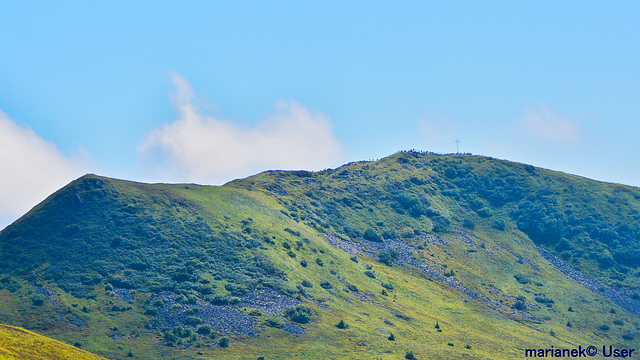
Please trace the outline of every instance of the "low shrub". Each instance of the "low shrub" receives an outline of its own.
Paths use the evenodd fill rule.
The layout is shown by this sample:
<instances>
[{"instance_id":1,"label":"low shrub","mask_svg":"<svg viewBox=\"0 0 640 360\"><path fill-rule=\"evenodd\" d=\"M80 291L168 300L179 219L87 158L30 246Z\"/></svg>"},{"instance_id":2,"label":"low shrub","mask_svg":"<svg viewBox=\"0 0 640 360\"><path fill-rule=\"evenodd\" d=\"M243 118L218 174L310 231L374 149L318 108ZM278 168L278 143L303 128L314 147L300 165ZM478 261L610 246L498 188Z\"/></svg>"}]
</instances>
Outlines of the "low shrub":
<instances>
[{"instance_id":1,"label":"low shrub","mask_svg":"<svg viewBox=\"0 0 640 360\"><path fill-rule=\"evenodd\" d=\"M266 317L262 322L264 325L275 328L282 328L286 325L282 319L274 317Z\"/></svg>"},{"instance_id":2,"label":"low shrub","mask_svg":"<svg viewBox=\"0 0 640 360\"><path fill-rule=\"evenodd\" d=\"M211 333L211 326L208 324L202 324L197 327L197 333L203 335L207 335Z\"/></svg>"},{"instance_id":3,"label":"low shrub","mask_svg":"<svg viewBox=\"0 0 640 360\"><path fill-rule=\"evenodd\" d=\"M528 276L524 274L517 274L513 277L521 284L526 284L530 282L530 281Z\"/></svg>"},{"instance_id":4,"label":"low shrub","mask_svg":"<svg viewBox=\"0 0 640 360\"><path fill-rule=\"evenodd\" d=\"M219 341L219 346L224 348L228 347L230 342L230 338L225 336L223 337L221 337Z\"/></svg>"},{"instance_id":5,"label":"low shrub","mask_svg":"<svg viewBox=\"0 0 640 360\"><path fill-rule=\"evenodd\" d=\"M285 316L292 321L298 323L308 323L311 319L312 314L312 310L308 306L304 305L297 305L297 306L289 308L285 310Z\"/></svg>"},{"instance_id":6,"label":"low shrub","mask_svg":"<svg viewBox=\"0 0 640 360\"><path fill-rule=\"evenodd\" d=\"M186 324L194 326L202 323L202 319L199 318L194 316L188 316L185 320L185 322Z\"/></svg>"},{"instance_id":7,"label":"low shrub","mask_svg":"<svg viewBox=\"0 0 640 360\"><path fill-rule=\"evenodd\" d=\"M383 238L382 235L372 228L367 228L369 229L366 229L363 235L363 237L367 240L375 242L383 242Z\"/></svg>"}]
</instances>

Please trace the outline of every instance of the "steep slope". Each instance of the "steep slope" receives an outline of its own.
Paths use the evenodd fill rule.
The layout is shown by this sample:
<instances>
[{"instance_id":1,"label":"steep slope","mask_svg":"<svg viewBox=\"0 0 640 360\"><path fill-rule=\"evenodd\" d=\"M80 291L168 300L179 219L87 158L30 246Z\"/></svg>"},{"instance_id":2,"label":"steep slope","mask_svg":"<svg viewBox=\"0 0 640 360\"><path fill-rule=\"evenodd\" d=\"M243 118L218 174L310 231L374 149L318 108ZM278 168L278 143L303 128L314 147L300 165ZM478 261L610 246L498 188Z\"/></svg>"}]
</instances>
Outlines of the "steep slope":
<instances>
[{"instance_id":1,"label":"steep slope","mask_svg":"<svg viewBox=\"0 0 640 360\"><path fill-rule=\"evenodd\" d=\"M64 360L69 359L86 360L98 360L102 358L72 346L59 342L20 328L0 324L0 358L10 360Z\"/></svg>"},{"instance_id":2,"label":"steep slope","mask_svg":"<svg viewBox=\"0 0 640 360\"><path fill-rule=\"evenodd\" d=\"M62 188L0 234L0 320L71 343L80 342L88 350L109 357L125 357L131 348L137 358L286 358L290 357L399 358L411 352L418 358L521 358L527 348L594 346L637 347L640 306L638 265L640 190L485 157L404 152L373 162L360 162L317 173L270 171L219 187L191 185L142 184L87 175Z\"/></svg>"}]
</instances>

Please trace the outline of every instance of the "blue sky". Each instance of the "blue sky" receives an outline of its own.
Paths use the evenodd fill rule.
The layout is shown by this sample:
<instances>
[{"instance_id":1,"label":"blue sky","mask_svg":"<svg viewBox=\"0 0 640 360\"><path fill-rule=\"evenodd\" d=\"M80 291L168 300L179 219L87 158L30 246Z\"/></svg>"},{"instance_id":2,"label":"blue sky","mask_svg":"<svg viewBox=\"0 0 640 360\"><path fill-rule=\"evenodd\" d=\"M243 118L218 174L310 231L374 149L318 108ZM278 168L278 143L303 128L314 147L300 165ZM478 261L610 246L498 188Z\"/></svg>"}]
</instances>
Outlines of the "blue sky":
<instances>
[{"instance_id":1,"label":"blue sky","mask_svg":"<svg viewBox=\"0 0 640 360\"><path fill-rule=\"evenodd\" d=\"M522 162L610 182L640 185L637 137L640 132L640 26L640 3L636 1L374 2L369 1L163 2L35 2L0 2L0 189L0 229L55 190L86 172L146 182L192 182L216 184L271 168L317 170L356 160L376 159L403 149L455 152L458 137L461 151Z\"/></svg>"}]
</instances>

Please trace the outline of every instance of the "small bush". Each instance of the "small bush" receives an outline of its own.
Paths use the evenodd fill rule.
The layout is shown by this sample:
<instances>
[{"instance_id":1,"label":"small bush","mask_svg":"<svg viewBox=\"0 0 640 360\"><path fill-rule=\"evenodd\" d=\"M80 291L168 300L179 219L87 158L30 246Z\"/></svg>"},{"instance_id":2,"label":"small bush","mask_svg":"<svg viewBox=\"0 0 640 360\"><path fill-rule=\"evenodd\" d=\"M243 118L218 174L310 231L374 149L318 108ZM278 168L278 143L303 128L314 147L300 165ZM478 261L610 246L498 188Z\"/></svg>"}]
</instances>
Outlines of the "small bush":
<instances>
[{"instance_id":1,"label":"small bush","mask_svg":"<svg viewBox=\"0 0 640 360\"><path fill-rule=\"evenodd\" d=\"M185 314L187 315L191 315L195 314L199 312L199 308L195 307L193 307L184 311Z\"/></svg>"},{"instance_id":2,"label":"small bush","mask_svg":"<svg viewBox=\"0 0 640 360\"><path fill-rule=\"evenodd\" d=\"M393 341L395 341L395 335L392 333L391 332L388 338L388 340Z\"/></svg>"},{"instance_id":3,"label":"small bush","mask_svg":"<svg viewBox=\"0 0 640 360\"><path fill-rule=\"evenodd\" d=\"M493 214L490 209L486 208L483 208L476 210L476 212L479 216L483 218L487 218L493 216Z\"/></svg>"},{"instance_id":4,"label":"small bush","mask_svg":"<svg viewBox=\"0 0 640 360\"><path fill-rule=\"evenodd\" d=\"M322 259L318 258L316 258L316 261L317 265L322 266L324 266L324 263Z\"/></svg>"},{"instance_id":5,"label":"small bush","mask_svg":"<svg viewBox=\"0 0 640 360\"><path fill-rule=\"evenodd\" d=\"M389 283L383 283L385 282L381 283L381 286L386 289L390 290L394 290L394 286L393 285Z\"/></svg>"},{"instance_id":6,"label":"small bush","mask_svg":"<svg viewBox=\"0 0 640 360\"><path fill-rule=\"evenodd\" d=\"M229 301L230 304L234 305L240 302L242 300L238 297L234 297L236 296L232 297L231 297Z\"/></svg>"},{"instance_id":7,"label":"small bush","mask_svg":"<svg viewBox=\"0 0 640 360\"><path fill-rule=\"evenodd\" d=\"M356 256L352 256L351 258L350 256L350 260L356 263L357 263L359 262L357 257Z\"/></svg>"},{"instance_id":8,"label":"small bush","mask_svg":"<svg viewBox=\"0 0 640 360\"><path fill-rule=\"evenodd\" d=\"M626 333L622 335L622 337L625 341L626 340L630 341L634 339L634 334L632 333Z\"/></svg>"},{"instance_id":9,"label":"small bush","mask_svg":"<svg viewBox=\"0 0 640 360\"><path fill-rule=\"evenodd\" d=\"M472 219L466 218L463 221L462 225L463 227L471 230L475 229L475 223Z\"/></svg>"},{"instance_id":10,"label":"small bush","mask_svg":"<svg viewBox=\"0 0 640 360\"><path fill-rule=\"evenodd\" d=\"M299 237L301 236L301 233L298 231L287 228L283 229L292 235Z\"/></svg>"},{"instance_id":11,"label":"small bush","mask_svg":"<svg viewBox=\"0 0 640 360\"><path fill-rule=\"evenodd\" d=\"M300 260L300 265L303 267L307 267L308 263L307 265L307 261L303 260L301 262Z\"/></svg>"},{"instance_id":12,"label":"small bush","mask_svg":"<svg viewBox=\"0 0 640 360\"><path fill-rule=\"evenodd\" d=\"M526 284L530 282L530 281L527 275L523 274L517 274L513 277L521 284Z\"/></svg>"},{"instance_id":13,"label":"small bush","mask_svg":"<svg viewBox=\"0 0 640 360\"><path fill-rule=\"evenodd\" d=\"M406 351L405 359L410 360L415 360L417 359L412 351L408 351L407 353Z\"/></svg>"},{"instance_id":14,"label":"small bush","mask_svg":"<svg viewBox=\"0 0 640 360\"><path fill-rule=\"evenodd\" d=\"M31 300L33 305L38 306L42 306L44 303L44 298L38 295L38 296L33 297Z\"/></svg>"},{"instance_id":15,"label":"small bush","mask_svg":"<svg viewBox=\"0 0 640 360\"><path fill-rule=\"evenodd\" d=\"M285 325L284 321L282 319L273 317L266 317L262 322L264 325L275 328L283 328Z\"/></svg>"},{"instance_id":16,"label":"small bush","mask_svg":"<svg viewBox=\"0 0 640 360\"><path fill-rule=\"evenodd\" d=\"M526 304L525 302L521 300L517 300L513 306L512 307L512 308L517 310L524 311L526 310Z\"/></svg>"},{"instance_id":17,"label":"small bush","mask_svg":"<svg viewBox=\"0 0 640 360\"><path fill-rule=\"evenodd\" d=\"M188 316L185 320L185 322L186 324L194 326L199 324L203 322L202 321L200 318L193 316Z\"/></svg>"},{"instance_id":18,"label":"small bush","mask_svg":"<svg viewBox=\"0 0 640 360\"><path fill-rule=\"evenodd\" d=\"M414 231L412 228L406 227L402 229L401 234L400 236L403 238L412 238L414 235Z\"/></svg>"},{"instance_id":19,"label":"small bush","mask_svg":"<svg viewBox=\"0 0 640 360\"><path fill-rule=\"evenodd\" d=\"M452 269L448 271L443 273L444 276L449 277L455 277L456 275L453 269Z\"/></svg>"},{"instance_id":20,"label":"small bush","mask_svg":"<svg viewBox=\"0 0 640 360\"><path fill-rule=\"evenodd\" d=\"M216 295L211 298L210 302L214 305L226 305L229 303L229 299L226 296L222 295L218 294L220 295Z\"/></svg>"},{"instance_id":21,"label":"small bush","mask_svg":"<svg viewBox=\"0 0 640 360\"><path fill-rule=\"evenodd\" d=\"M397 237L395 229L386 229L382 231L382 234L381 234L384 239L393 239Z\"/></svg>"},{"instance_id":22,"label":"small bush","mask_svg":"<svg viewBox=\"0 0 640 360\"><path fill-rule=\"evenodd\" d=\"M158 309L154 307L150 307L145 310L145 315L148 315L153 316L157 315L158 311Z\"/></svg>"},{"instance_id":23,"label":"small bush","mask_svg":"<svg viewBox=\"0 0 640 360\"><path fill-rule=\"evenodd\" d=\"M321 281L320 284L321 287L328 290L329 289L333 288L332 284L328 281L324 280L326 281Z\"/></svg>"},{"instance_id":24,"label":"small bush","mask_svg":"<svg viewBox=\"0 0 640 360\"><path fill-rule=\"evenodd\" d=\"M225 336L223 337L221 337L219 341L219 346L225 348L229 346L230 338Z\"/></svg>"},{"instance_id":25,"label":"small bush","mask_svg":"<svg viewBox=\"0 0 640 360\"><path fill-rule=\"evenodd\" d=\"M542 293L536 293L534 299L537 302L543 304L553 304L554 302L554 300L546 296L546 294Z\"/></svg>"},{"instance_id":26,"label":"small bush","mask_svg":"<svg viewBox=\"0 0 640 360\"><path fill-rule=\"evenodd\" d=\"M335 326L339 329L348 329L348 324L343 321L345 320L340 320L340 322Z\"/></svg>"},{"instance_id":27,"label":"small bush","mask_svg":"<svg viewBox=\"0 0 640 360\"><path fill-rule=\"evenodd\" d=\"M285 316L289 319L294 322L301 323L308 323L311 319L312 314L312 310L308 306L304 305L297 305L297 306L289 308L285 310Z\"/></svg>"},{"instance_id":28,"label":"small bush","mask_svg":"<svg viewBox=\"0 0 640 360\"><path fill-rule=\"evenodd\" d=\"M394 261L399 257L399 253L394 249L391 249L387 252L380 252L379 257L378 255L378 260L388 266L392 266L393 262Z\"/></svg>"},{"instance_id":29,"label":"small bush","mask_svg":"<svg viewBox=\"0 0 640 360\"><path fill-rule=\"evenodd\" d=\"M241 296L245 294L248 290L246 286L241 284L237 284L229 283L224 285L224 287L231 295L236 296Z\"/></svg>"},{"instance_id":30,"label":"small bush","mask_svg":"<svg viewBox=\"0 0 640 360\"><path fill-rule=\"evenodd\" d=\"M502 231L503 231L506 229L506 225L504 220L502 219L497 219L492 223L491 227L497 230Z\"/></svg>"},{"instance_id":31,"label":"small bush","mask_svg":"<svg viewBox=\"0 0 640 360\"><path fill-rule=\"evenodd\" d=\"M599 328L601 329L599 330L608 331L610 328L610 326L606 324L601 325Z\"/></svg>"},{"instance_id":32,"label":"small bush","mask_svg":"<svg viewBox=\"0 0 640 360\"><path fill-rule=\"evenodd\" d=\"M368 270L364 272L365 275L371 278L375 279L376 277L374 272L369 270Z\"/></svg>"},{"instance_id":33,"label":"small bush","mask_svg":"<svg viewBox=\"0 0 640 360\"><path fill-rule=\"evenodd\" d=\"M368 228L364 233L363 237L367 240L375 242L383 242L383 237L376 230L372 228Z\"/></svg>"},{"instance_id":34,"label":"small bush","mask_svg":"<svg viewBox=\"0 0 640 360\"><path fill-rule=\"evenodd\" d=\"M313 285L310 281L305 279L301 283L301 285L307 288L312 288L313 286Z\"/></svg>"},{"instance_id":35,"label":"small bush","mask_svg":"<svg viewBox=\"0 0 640 360\"><path fill-rule=\"evenodd\" d=\"M208 324L202 324L197 327L197 333L203 335L207 335L211 333L211 326Z\"/></svg>"},{"instance_id":36,"label":"small bush","mask_svg":"<svg viewBox=\"0 0 640 360\"><path fill-rule=\"evenodd\" d=\"M346 226L344 229L344 233L353 239L356 239L360 237L361 236L361 232L359 230L355 228L350 226Z\"/></svg>"},{"instance_id":37,"label":"small bush","mask_svg":"<svg viewBox=\"0 0 640 360\"><path fill-rule=\"evenodd\" d=\"M359 290L356 285L350 284L348 284L346 285L347 289L348 289L353 292L359 292Z\"/></svg>"}]
</instances>

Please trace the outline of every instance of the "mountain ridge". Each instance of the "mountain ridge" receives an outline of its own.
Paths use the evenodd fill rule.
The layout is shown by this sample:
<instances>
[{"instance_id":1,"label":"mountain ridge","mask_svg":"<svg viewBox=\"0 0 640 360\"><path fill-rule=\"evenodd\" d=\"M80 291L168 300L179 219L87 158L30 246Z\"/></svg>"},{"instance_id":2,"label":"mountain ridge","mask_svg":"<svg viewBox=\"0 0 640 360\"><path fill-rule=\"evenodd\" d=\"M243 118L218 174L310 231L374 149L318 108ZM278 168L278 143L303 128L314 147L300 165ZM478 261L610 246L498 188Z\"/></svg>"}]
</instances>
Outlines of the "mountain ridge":
<instances>
[{"instance_id":1,"label":"mountain ridge","mask_svg":"<svg viewBox=\"0 0 640 360\"><path fill-rule=\"evenodd\" d=\"M55 338L87 344L89 350L107 357L125 356L118 348L131 343L145 352L144 358L187 356L278 357L304 354L307 359L329 354L336 357L393 358L412 352L417 357L472 357L521 356L522 343L537 347L607 341L620 346L637 345L639 271L637 267L639 189L487 157L400 152L377 161L351 163L322 171L268 171L218 186L187 184L144 184L86 174L55 193L0 233L0 305L0 321L30 327ZM594 292L562 272L560 267L541 255L542 248L572 269L579 269L600 283ZM608 289L618 289L631 306L620 307L606 298ZM271 344L266 338L277 339L284 345ZM43 311L64 315L45 317ZM335 326L342 321L349 330ZM231 347L219 346L230 339Z\"/></svg>"}]
</instances>

